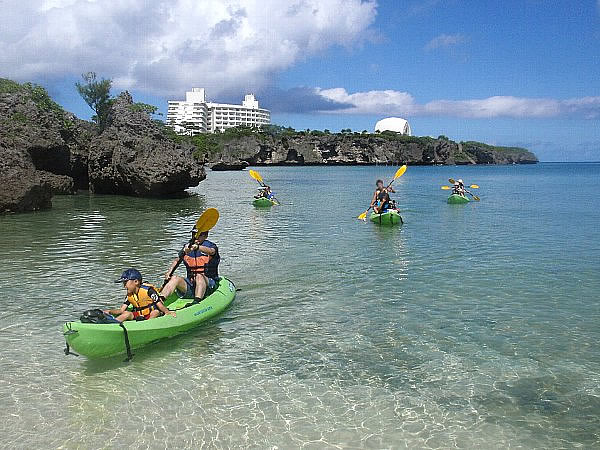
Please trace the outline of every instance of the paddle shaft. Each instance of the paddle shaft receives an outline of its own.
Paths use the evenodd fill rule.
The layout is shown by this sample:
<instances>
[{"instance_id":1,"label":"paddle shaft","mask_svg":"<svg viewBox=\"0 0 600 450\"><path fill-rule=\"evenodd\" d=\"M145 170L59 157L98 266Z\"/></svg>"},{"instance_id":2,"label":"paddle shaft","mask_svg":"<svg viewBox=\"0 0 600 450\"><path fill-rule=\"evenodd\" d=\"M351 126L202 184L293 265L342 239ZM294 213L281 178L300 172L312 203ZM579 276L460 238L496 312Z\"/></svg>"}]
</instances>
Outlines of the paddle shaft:
<instances>
[{"instance_id":1,"label":"paddle shaft","mask_svg":"<svg viewBox=\"0 0 600 450\"><path fill-rule=\"evenodd\" d=\"M172 277L174 272L175 272L182 262L185 254L185 252L178 257L178 260L176 264L172 268L169 272L163 283L162 288L164 288L164 287ZM188 247L192 245L193 245L196 239L197 238L193 237L188 242L186 246Z\"/></svg>"}]
</instances>

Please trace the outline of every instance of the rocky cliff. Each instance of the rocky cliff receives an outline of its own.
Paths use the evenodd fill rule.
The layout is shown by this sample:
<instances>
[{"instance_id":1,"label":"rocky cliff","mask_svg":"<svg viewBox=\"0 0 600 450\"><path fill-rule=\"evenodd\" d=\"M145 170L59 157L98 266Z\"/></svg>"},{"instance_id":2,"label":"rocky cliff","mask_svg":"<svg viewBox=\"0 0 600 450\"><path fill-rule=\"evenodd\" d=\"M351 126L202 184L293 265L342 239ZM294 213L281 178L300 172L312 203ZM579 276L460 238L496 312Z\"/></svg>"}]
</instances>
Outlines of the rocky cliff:
<instances>
[{"instance_id":1,"label":"rocky cliff","mask_svg":"<svg viewBox=\"0 0 600 450\"><path fill-rule=\"evenodd\" d=\"M297 132L280 135L273 135L266 133L248 133L227 136L227 132L219 141L206 151L206 157L221 170L228 165L232 167L243 167L244 163L252 165L348 165L395 164L423 165L446 164L520 164L537 162L535 155L525 149L519 148L496 147L474 142L457 143L442 137L438 138L402 136L394 133L372 134L346 133L334 134Z\"/></svg>"},{"instance_id":2,"label":"rocky cliff","mask_svg":"<svg viewBox=\"0 0 600 450\"><path fill-rule=\"evenodd\" d=\"M80 189L89 189L96 193L144 196L162 196L180 194L185 188L196 185L205 178L204 167L192 156L193 146L176 144L164 135L164 127L154 122L147 114L132 107L133 101L128 93L124 93L115 100L111 108L109 125L101 134L95 124L84 121L65 111L51 99L43 88L29 84L20 84L0 78L0 213L30 211L50 208L52 194L68 194Z\"/></svg>"},{"instance_id":3,"label":"rocky cliff","mask_svg":"<svg viewBox=\"0 0 600 450\"><path fill-rule=\"evenodd\" d=\"M89 187L94 193L144 196L169 196L181 193L190 186L195 186L206 177L203 165L193 157L193 147L178 145L164 134L163 128L150 119L148 114L133 108L133 100L129 92L123 92L112 104L106 129L99 135L93 138L90 143L88 161Z\"/></svg>"}]
</instances>

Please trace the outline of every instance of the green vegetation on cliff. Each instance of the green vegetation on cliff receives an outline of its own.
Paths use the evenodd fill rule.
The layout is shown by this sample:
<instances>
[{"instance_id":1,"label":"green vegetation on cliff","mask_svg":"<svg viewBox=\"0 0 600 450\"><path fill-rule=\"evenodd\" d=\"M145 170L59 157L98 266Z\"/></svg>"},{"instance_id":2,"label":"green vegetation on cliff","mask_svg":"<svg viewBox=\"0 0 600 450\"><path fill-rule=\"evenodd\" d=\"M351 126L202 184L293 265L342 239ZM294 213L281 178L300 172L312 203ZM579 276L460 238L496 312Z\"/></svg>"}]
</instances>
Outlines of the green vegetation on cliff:
<instances>
[{"instance_id":1,"label":"green vegetation on cliff","mask_svg":"<svg viewBox=\"0 0 600 450\"><path fill-rule=\"evenodd\" d=\"M51 113L64 114L65 112L63 108L51 99L47 91L41 86L31 83L26 83L20 84L14 81L8 79L0 78L0 94L21 94L26 96L33 101L38 108L45 112ZM23 121L27 118L22 114L15 113L13 116L14 120Z\"/></svg>"},{"instance_id":2,"label":"green vegetation on cliff","mask_svg":"<svg viewBox=\"0 0 600 450\"><path fill-rule=\"evenodd\" d=\"M221 133L189 135L179 135L164 124L164 134L179 143L186 143L195 147L194 155L197 159L207 162L236 162L244 161L255 164L370 164L404 162L414 164L504 164L537 162L536 156L525 149L513 147L500 147L472 141L457 143L442 135L435 138L428 136L408 136L388 131L380 133L356 132L346 128L337 133L333 133L328 130L296 130L292 128L272 125L257 129L246 127L229 128Z\"/></svg>"}]
</instances>

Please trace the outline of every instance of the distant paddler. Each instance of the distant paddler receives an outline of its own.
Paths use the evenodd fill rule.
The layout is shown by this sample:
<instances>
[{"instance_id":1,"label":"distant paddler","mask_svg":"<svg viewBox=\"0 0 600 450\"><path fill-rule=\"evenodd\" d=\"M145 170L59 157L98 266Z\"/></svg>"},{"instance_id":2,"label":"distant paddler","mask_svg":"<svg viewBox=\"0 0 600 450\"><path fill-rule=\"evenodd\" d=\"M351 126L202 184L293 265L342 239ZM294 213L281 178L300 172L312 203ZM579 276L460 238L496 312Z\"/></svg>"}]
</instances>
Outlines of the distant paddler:
<instances>
[{"instance_id":1,"label":"distant paddler","mask_svg":"<svg viewBox=\"0 0 600 450\"><path fill-rule=\"evenodd\" d=\"M258 193L254 197L255 201L254 202L256 206L256 200L260 200L263 199L267 200L273 204L280 204L279 200L275 196L271 189L271 187L264 183L262 176L258 172L254 170L250 170L249 173L251 177L259 183L260 187L258 189Z\"/></svg>"},{"instance_id":2,"label":"distant paddler","mask_svg":"<svg viewBox=\"0 0 600 450\"><path fill-rule=\"evenodd\" d=\"M369 207L366 211L358 216L358 219L362 220L366 220L367 212L372 208L376 214L381 214L390 209L396 209L395 201L390 200L389 192L393 193L397 192L393 189L392 184L396 179L400 177L405 173L407 166L403 164L396 172L393 178L387 186L384 186L383 180L376 180L376 188Z\"/></svg>"},{"instance_id":3,"label":"distant paddler","mask_svg":"<svg viewBox=\"0 0 600 450\"><path fill-rule=\"evenodd\" d=\"M452 189L452 195L457 195L461 197L466 198L466 193L472 196L473 200L478 201L481 199L475 195L471 192L467 190L464 183L462 179L455 180L451 177L448 182L452 183L452 187L446 186L442 186L442 190L448 190ZM473 189L479 189L479 185L473 184L469 187Z\"/></svg>"}]
</instances>

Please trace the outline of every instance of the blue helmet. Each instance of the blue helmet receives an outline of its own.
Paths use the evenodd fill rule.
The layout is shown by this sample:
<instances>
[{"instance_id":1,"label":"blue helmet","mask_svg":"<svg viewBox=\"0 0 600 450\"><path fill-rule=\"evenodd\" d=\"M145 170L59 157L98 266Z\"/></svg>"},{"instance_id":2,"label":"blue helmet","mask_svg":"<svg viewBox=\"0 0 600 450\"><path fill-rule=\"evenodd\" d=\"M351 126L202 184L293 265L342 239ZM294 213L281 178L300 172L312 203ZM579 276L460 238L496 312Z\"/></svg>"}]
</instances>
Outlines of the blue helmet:
<instances>
[{"instance_id":1,"label":"blue helmet","mask_svg":"<svg viewBox=\"0 0 600 450\"><path fill-rule=\"evenodd\" d=\"M115 280L115 283L121 283L130 280L138 280L142 281L142 275L138 270L134 268L131 268L124 271L121 276L118 280Z\"/></svg>"}]
</instances>

